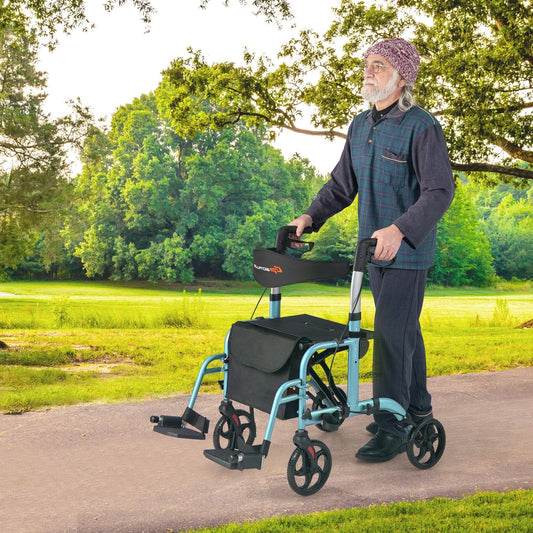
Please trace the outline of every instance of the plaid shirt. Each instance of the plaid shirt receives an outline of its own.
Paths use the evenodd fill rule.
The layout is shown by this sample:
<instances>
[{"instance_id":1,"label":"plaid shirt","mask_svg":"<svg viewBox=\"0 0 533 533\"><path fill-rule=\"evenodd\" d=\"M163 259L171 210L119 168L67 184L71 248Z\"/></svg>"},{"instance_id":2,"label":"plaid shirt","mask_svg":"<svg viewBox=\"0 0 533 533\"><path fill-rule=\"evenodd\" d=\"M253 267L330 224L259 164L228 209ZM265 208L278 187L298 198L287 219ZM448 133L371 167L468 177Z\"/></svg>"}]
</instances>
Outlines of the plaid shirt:
<instances>
[{"instance_id":1,"label":"plaid shirt","mask_svg":"<svg viewBox=\"0 0 533 533\"><path fill-rule=\"evenodd\" d=\"M358 195L359 239L371 236L375 230L395 224L405 236L392 268L413 269L426 269L432 266L435 252L436 228L438 222L449 206L454 196L454 182L446 145L440 125L433 115L417 105L404 113L396 106L381 119L374 121L371 111L366 111L355 117L348 131L347 141L339 162L331 174L331 178L322 188L306 212L312 217L314 230L318 230L329 217L348 206Z\"/></svg>"}]
</instances>

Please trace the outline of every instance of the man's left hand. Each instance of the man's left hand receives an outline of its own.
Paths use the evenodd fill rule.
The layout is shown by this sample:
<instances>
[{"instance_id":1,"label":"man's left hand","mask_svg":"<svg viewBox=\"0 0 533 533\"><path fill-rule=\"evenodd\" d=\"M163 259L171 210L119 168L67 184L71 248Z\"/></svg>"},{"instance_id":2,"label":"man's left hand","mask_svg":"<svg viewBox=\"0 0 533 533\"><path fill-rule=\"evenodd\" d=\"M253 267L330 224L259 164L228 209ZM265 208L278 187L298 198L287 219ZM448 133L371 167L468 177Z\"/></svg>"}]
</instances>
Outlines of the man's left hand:
<instances>
[{"instance_id":1,"label":"man's left hand","mask_svg":"<svg viewBox=\"0 0 533 533\"><path fill-rule=\"evenodd\" d=\"M403 239L404 235L395 224L389 226L376 231L372 234L372 238L377 238L377 243L374 254L374 259L382 261L390 261L395 257Z\"/></svg>"}]
</instances>

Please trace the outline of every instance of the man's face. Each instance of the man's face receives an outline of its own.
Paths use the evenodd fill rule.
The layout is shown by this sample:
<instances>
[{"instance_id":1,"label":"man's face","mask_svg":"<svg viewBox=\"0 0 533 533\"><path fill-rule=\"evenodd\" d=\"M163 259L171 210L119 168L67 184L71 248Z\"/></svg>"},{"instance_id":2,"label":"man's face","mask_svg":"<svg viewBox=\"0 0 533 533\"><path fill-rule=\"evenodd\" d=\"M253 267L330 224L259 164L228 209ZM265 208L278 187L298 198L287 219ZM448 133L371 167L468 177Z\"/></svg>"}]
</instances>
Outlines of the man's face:
<instances>
[{"instance_id":1,"label":"man's face","mask_svg":"<svg viewBox=\"0 0 533 533\"><path fill-rule=\"evenodd\" d=\"M400 76L394 67L382 56L374 54L370 54L366 59L365 63L363 88L361 94L364 99L372 104L380 102L388 102L392 103L400 97L405 82Z\"/></svg>"}]
</instances>

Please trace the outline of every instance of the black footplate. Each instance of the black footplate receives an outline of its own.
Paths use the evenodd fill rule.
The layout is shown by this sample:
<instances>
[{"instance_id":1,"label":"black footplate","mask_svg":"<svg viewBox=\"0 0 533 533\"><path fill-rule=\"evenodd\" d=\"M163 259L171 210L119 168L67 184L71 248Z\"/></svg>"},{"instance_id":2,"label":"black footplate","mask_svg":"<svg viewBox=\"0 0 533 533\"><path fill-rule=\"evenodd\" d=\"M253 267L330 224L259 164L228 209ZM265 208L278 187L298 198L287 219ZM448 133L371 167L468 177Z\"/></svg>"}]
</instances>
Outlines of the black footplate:
<instances>
[{"instance_id":1,"label":"black footplate","mask_svg":"<svg viewBox=\"0 0 533 533\"><path fill-rule=\"evenodd\" d=\"M238 450L233 450L229 448L225 449L212 449L204 450L204 456L220 465L230 469L241 470L254 468L258 469L262 469L263 460L264 456L261 452L262 445L258 445L254 446L250 446L250 451L242 452Z\"/></svg>"},{"instance_id":2,"label":"black footplate","mask_svg":"<svg viewBox=\"0 0 533 533\"><path fill-rule=\"evenodd\" d=\"M201 440L205 440L205 435L208 431L209 427L209 420L187 407L182 417L178 416L163 415L150 417L150 421L155 424L153 430L161 434L181 438ZM191 425L197 429L187 428L186 424Z\"/></svg>"}]
</instances>

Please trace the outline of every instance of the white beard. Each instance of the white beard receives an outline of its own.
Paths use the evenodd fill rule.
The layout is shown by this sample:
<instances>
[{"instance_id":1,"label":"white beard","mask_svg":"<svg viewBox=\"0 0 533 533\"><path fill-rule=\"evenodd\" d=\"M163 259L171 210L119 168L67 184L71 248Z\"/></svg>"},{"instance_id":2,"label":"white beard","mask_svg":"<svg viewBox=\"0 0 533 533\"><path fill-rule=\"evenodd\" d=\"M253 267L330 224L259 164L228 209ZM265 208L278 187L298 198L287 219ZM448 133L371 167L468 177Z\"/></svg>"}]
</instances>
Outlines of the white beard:
<instances>
[{"instance_id":1,"label":"white beard","mask_svg":"<svg viewBox=\"0 0 533 533\"><path fill-rule=\"evenodd\" d=\"M364 85L361 91L361 95L364 100L372 104L385 100L394 93L397 87L398 82L400 77L398 72L394 72L393 76L385 88L379 89L376 86L377 84L376 80L370 80L376 84L376 85L372 86L368 85Z\"/></svg>"}]
</instances>

